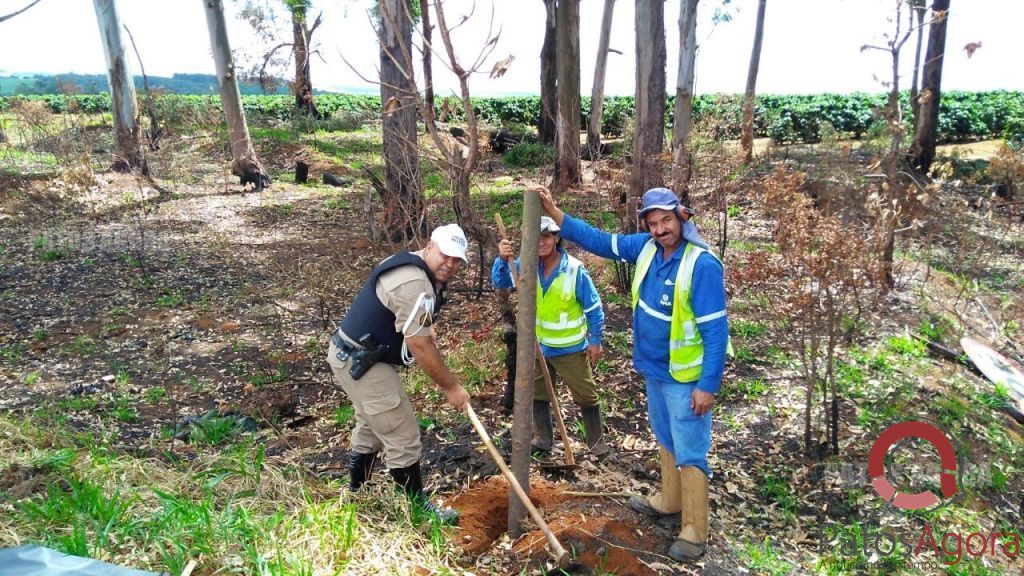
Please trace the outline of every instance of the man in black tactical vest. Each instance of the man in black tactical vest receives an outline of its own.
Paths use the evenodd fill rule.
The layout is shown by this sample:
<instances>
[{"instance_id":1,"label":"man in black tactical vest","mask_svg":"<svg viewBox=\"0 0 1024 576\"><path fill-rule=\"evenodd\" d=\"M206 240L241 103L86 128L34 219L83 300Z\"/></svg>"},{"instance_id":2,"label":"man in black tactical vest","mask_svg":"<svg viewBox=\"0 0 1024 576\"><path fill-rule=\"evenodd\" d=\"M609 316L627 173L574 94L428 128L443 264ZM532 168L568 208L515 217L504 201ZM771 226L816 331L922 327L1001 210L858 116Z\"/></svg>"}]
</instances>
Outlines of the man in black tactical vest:
<instances>
[{"instance_id":1,"label":"man in black tactical vest","mask_svg":"<svg viewBox=\"0 0 1024 576\"><path fill-rule=\"evenodd\" d=\"M466 262L467 241L464 232L455 223L435 228L427 247L417 252L399 252L378 265L357 295L348 313L332 336L327 361L354 408L356 424L351 436L349 457L351 490L356 491L370 478L378 454L382 449L389 473L398 485L423 508L438 515L446 523L457 523L458 511L435 506L424 491L420 462L422 451L419 423L397 368L416 362L446 395L448 403L460 411L465 411L470 396L445 365L436 344L432 324L444 303L444 287Z\"/></svg>"}]
</instances>

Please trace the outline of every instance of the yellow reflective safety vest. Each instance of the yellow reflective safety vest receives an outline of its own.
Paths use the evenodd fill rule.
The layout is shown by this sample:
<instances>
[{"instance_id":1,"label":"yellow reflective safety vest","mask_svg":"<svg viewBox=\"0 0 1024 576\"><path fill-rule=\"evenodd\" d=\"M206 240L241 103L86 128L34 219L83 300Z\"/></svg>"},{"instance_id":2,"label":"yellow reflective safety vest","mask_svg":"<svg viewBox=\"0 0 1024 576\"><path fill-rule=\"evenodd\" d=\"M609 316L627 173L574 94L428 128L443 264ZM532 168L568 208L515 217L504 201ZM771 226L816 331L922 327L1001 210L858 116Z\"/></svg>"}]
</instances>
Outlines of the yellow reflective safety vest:
<instances>
[{"instance_id":1,"label":"yellow reflective safety vest","mask_svg":"<svg viewBox=\"0 0 1024 576\"><path fill-rule=\"evenodd\" d=\"M676 276L669 339L669 370L672 377L678 382L692 382L700 379L703 359L703 344L691 305L690 293L693 271L698 257L703 253L715 254L687 241ZM632 304L634 311L638 303L646 309L646 304L640 301L639 295L641 284L648 271L657 251L661 249L652 237L644 247L638 257L632 285Z\"/></svg>"},{"instance_id":2,"label":"yellow reflective safety vest","mask_svg":"<svg viewBox=\"0 0 1024 576\"><path fill-rule=\"evenodd\" d=\"M582 306L576 298L577 276L582 263L567 253L567 268L558 274L545 293L539 285L537 291L536 333L539 341L546 346L558 348L576 345L585 339L587 330L586 318Z\"/></svg>"}]
</instances>

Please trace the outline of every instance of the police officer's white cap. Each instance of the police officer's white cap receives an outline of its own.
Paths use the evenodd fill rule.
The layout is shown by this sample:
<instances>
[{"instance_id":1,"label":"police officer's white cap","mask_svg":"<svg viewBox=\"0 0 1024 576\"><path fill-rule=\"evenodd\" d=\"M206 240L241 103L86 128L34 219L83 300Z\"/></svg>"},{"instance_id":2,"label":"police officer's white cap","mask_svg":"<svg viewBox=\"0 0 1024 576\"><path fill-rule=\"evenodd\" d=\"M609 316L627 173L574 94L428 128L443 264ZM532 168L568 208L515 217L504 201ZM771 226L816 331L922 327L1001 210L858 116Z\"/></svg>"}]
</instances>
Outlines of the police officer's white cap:
<instances>
[{"instance_id":1,"label":"police officer's white cap","mask_svg":"<svg viewBox=\"0 0 1024 576\"><path fill-rule=\"evenodd\" d=\"M468 243L465 235L462 229L456 224L447 224L434 229L431 235L431 240L437 245L439 249L444 255L461 259L464 263L468 263L467 255Z\"/></svg>"},{"instance_id":2,"label":"police officer's white cap","mask_svg":"<svg viewBox=\"0 0 1024 576\"><path fill-rule=\"evenodd\" d=\"M557 233L560 231L560 227L557 225L553 219L547 216L541 216L540 221L540 232L543 233L548 232L553 233Z\"/></svg>"}]
</instances>

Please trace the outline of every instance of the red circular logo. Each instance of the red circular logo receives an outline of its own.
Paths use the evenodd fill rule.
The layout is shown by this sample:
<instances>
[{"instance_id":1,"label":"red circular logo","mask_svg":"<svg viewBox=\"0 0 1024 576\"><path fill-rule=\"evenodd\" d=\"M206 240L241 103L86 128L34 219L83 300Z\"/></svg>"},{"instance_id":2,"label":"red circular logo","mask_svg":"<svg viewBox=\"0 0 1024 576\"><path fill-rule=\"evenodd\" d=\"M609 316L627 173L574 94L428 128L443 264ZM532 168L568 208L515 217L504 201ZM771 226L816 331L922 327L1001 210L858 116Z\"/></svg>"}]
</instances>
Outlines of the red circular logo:
<instances>
[{"instance_id":1,"label":"red circular logo","mask_svg":"<svg viewBox=\"0 0 1024 576\"><path fill-rule=\"evenodd\" d=\"M957 469L957 461L955 449L949 439L942 430L931 424L918 421L905 421L893 425L884 430L872 446L869 456L868 470L872 485L877 493L888 502L901 509L916 510L930 507L941 503L940 498L930 491L921 492L910 494L897 491L886 477L885 457L890 447L905 438L917 437L926 440L935 447L939 455L943 470L940 474L941 495L948 500L958 492L956 473Z\"/></svg>"}]
</instances>

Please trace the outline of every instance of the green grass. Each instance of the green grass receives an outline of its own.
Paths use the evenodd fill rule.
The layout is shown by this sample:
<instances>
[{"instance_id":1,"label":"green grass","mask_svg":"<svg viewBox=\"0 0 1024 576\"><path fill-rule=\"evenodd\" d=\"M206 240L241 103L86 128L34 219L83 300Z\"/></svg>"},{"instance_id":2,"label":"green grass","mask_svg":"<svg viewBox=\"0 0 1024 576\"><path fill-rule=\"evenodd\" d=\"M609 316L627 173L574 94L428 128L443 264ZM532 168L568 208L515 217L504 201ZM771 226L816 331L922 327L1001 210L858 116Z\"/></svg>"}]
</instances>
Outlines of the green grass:
<instances>
[{"instance_id":1,"label":"green grass","mask_svg":"<svg viewBox=\"0 0 1024 576\"><path fill-rule=\"evenodd\" d=\"M182 305L185 301L184 295L179 291L170 291L165 289L163 294L154 301L155 305L165 308L173 308Z\"/></svg>"},{"instance_id":2,"label":"green grass","mask_svg":"<svg viewBox=\"0 0 1024 576\"><path fill-rule=\"evenodd\" d=\"M324 199L324 208L329 211L342 210L348 210L352 208L351 203L347 197L340 193L336 192L333 192Z\"/></svg>"},{"instance_id":3,"label":"green grass","mask_svg":"<svg viewBox=\"0 0 1024 576\"><path fill-rule=\"evenodd\" d=\"M285 380L288 375L283 365L279 365L272 371L265 371L250 375L248 379L249 383L257 387L260 387L268 384L281 382Z\"/></svg>"},{"instance_id":4,"label":"green grass","mask_svg":"<svg viewBox=\"0 0 1024 576\"><path fill-rule=\"evenodd\" d=\"M0 360L8 364L14 365L18 364L27 351L26 346L20 342L16 342L0 348Z\"/></svg>"},{"instance_id":5,"label":"green grass","mask_svg":"<svg viewBox=\"0 0 1024 576\"><path fill-rule=\"evenodd\" d=\"M761 477L759 489L760 495L769 501L777 504L787 520L795 518L797 507L797 497L795 492L785 477L774 473L768 473Z\"/></svg>"},{"instance_id":6,"label":"green grass","mask_svg":"<svg viewBox=\"0 0 1024 576\"><path fill-rule=\"evenodd\" d=\"M729 324L730 331L733 336L748 339L760 337L766 334L768 330L768 326L760 323L741 320L737 320Z\"/></svg>"},{"instance_id":7,"label":"green grass","mask_svg":"<svg viewBox=\"0 0 1024 576\"><path fill-rule=\"evenodd\" d=\"M336 408L333 413L333 417L335 422L339 428L345 430L354 419L354 408L350 405L343 405Z\"/></svg>"},{"instance_id":8,"label":"green grass","mask_svg":"<svg viewBox=\"0 0 1024 576\"><path fill-rule=\"evenodd\" d=\"M744 550L747 560L746 566L757 574L772 576L779 576L791 573L793 567L779 556L778 552L775 550L770 537L766 537L763 543L759 544L752 542L745 543Z\"/></svg>"},{"instance_id":9,"label":"green grass","mask_svg":"<svg viewBox=\"0 0 1024 576\"><path fill-rule=\"evenodd\" d=\"M166 395L166 389L162 386L157 386L147 390L144 394L144 398L149 402L154 403L158 402L163 399Z\"/></svg>"},{"instance_id":10,"label":"green grass","mask_svg":"<svg viewBox=\"0 0 1024 576\"><path fill-rule=\"evenodd\" d=\"M288 143L296 141L297 137L294 131L283 128L250 127L250 135L253 140L273 140L282 143Z\"/></svg>"}]
</instances>

